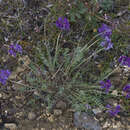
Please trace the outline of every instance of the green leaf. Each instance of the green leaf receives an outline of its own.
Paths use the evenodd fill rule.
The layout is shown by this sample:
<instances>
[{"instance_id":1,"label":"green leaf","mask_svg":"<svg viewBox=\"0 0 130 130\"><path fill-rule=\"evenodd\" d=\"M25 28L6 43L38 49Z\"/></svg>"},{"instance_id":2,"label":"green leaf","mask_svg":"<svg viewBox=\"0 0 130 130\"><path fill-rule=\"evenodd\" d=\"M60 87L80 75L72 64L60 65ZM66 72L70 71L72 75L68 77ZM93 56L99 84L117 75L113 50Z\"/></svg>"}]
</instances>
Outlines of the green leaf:
<instances>
[{"instance_id":1,"label":"green leaf","mask_svg":"<svg viewBox=\"0 0 130 130\"><path fill-rule=\"evenodd\" d=\"M77 13L76 12L76 15L80 20L81 16L81 15Z\"/></svg>"},{"instance_id":2,"label":"green leaf","mask_svg":"<svg viewBox=\"0 0 130 130\"><path fill-rule=\"evenodd\" d=\"M79 11L80 14L83 14L88 10L84 8Z\"/></svg>"}]
</instances>

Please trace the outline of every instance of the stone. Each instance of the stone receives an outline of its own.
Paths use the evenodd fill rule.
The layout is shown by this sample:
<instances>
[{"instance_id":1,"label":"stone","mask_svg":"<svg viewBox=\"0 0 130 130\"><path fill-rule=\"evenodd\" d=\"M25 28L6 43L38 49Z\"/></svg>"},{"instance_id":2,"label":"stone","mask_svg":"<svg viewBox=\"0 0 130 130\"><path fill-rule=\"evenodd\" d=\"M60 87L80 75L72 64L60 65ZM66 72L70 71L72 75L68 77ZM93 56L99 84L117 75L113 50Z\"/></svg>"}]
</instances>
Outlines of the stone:
<instances>
[{"instance_id":1,"label":"stone","mask_svg":"<svg viewBox=\"0 0 130 130\"><path fill-rule=\"evenodd\" d=\"M2 119L0 117L0 125L2 123Z\"/></svg>"},{"instance_id":2,"label":"stone","mask_svg":"<svg viewBox=\"0 0 130 130\"><path fill-rule=\"evenodd\" d=\"M54 116L52 115L48 117L49 122L54 122Z\"/></svg>"},{"instance_id":3,"label":"stone","mask_svg":"<svg viewBox=\"0 0 130 130\"><path fill-rule=\"evenodd\" d=\"M101 109L97 108L96 108L92 110L95 115L96 115L102 112Z\"/></svg>"},{"instance_id":4,"label":"stone","mask_svg":"<svg viewBox=\"0 0 130 130\"><path fill-rule=\"evenodd\" d=\"M61 101L60 101L56 104L56 108L60 109L65 110L67 106L65 102Z\"/></svg>"},{"instance_id":5,"label":"stone","mask_svg":"<svg viewBox=\"0 0 130 130\"><path fill-rule=\"evenodd\" d=\"M107 128L110 127L111 123L108 119L103 125L103 128Z\"/></svg>"},{"instance_id":6,"label":"stone","mask_svg":"<svg viewBox=\"0 0 130 130\"><path fill-rule=\"evenodd\" d=\"M2 98L2 94L0 92L0 98Z\"/></svg>"},{"instance_id":7,"label":"stone","mask_svg":"<svg viewBox=\"0 0 130 130\"><path fill-rule=\"evenodd\" d=\"M41 130L45 130L45 128L41 128Z\"/></svg>"},{"instance_id":8,"label":"stone","mask_svg":"<svg viewBox=\"0 0 130 130\"><path fill-rule=\"evenodd\" d=\"M117 90L113 90L112 93L112 95L117 96L118 96L118 91Z\"/></svg>"},{"instance_id":9,"label":"stone","mask_svg":"<svg viewBox=\"0 0 130 130\"><path fill-rule=\"evenodd\" d=\"M54 109L54 115L56 116L60 116L62 113L63 112L59 109Z\"/></svg>"},{"instance_id":10,"label":"stone","mask_svg":"<svg viewBox=\"0 0 130 130\"><path fill-rule=\"evenodd\" d=\"M88 130L102 130L101 126L100 126L99 122L89 115L87 113L83 112L75 112L74 115L74 125L78 128L84 128Z\"/></svg>"},{"instance_id":11,"label":"stone","mask_svg":"<svg viewBox=\"0 0 130 130\"><path fill-rule=\"evenodd\" d=\"M38 91L34 91L34 95L39 96L40 96L39 92Z\"/></svg>"},{"instance_id":12,"label":"stone","mask_svg":"<svg viewBox=\"0 0 130 130\"><path fill-rule=\"evenodd\" d=\"M9 129L12 130L16 130L17 128L16 124L14 123L6 123L5 122L4 127Z\"/></svg>"},{"instance_id":13,"label":"stone","mask_svg":"<svg viewBox=\"0 0 130 130\"><path fill-rule=\"evenodd\" d=\"M29 112L28 115L28 119L30 120L34 120L36 118L36 114L32 112Z\"/></svg>"}]
</instances>

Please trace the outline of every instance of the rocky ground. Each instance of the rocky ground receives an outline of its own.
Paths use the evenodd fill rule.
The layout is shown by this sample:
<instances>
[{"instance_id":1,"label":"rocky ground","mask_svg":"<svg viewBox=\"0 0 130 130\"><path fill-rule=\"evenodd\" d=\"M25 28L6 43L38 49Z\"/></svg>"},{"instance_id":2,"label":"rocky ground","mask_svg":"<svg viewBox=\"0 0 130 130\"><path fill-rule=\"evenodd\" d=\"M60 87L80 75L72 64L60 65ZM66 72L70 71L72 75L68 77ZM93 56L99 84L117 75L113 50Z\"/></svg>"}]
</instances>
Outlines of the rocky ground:
<instances>
[{"instance_id":1,"label":"rocky ground","mask_svg":"<svg viewBox=\"0 0 130 130\"><path fill-rule=\"evenodd\" d=\"M68 103L65 101L61 99L57 100L52 110L50 111L47 110L45 104L43 104L40 100L37 102L32 103L33 101L34 100L30 101L35 96L39 96L39 94L37 91L31 92L22 93L21 91L18 92L21 86L23 81L19 79L19 81L14 82L13 86L11 86L0 92L0 129L3 130L9 130L7 129L14 130L66 130L84 130L86 127L86 130L102 130L100 129L107 130L129 130L130 128L130 118L127 114L123 113L121 115L114 118L104 116L102 115L106 114L99 109L98 108L94 110L95 115L88 115L88 114L84 112L80 113L76 112L72 109L70 109ZM25 72L27 72L27 67L26 67L30 60L26 56L22 58L27 60L25 61L23 65L18 66L16 70L10 77L10 81L14 81L14 79L17 79L19 74ZM120 79L118 78L121 78L120 74L122 73L121 70L118 70L116 75L113 79L116 84L120 84ZM114 103L112 104L117 103L110 99L109 102L113 102ZM125 71L125 75L128 75L129 70L127 73Z\"/></svg>"},{"instance_id":2,"label":"rocky ground","mask_svg":"<svg viewBox=\"0 0 130 130\"><path fill-rule=\"evenodd\" d=\"M33 41L31 44L27 41L25 49L26 51L24 56L18 59L19 63L22 59L23 63L18 65L16 59L10 58L6 55L0 54L0 65L5 64L14 71L9 78L9 85L5 87L1 86L0 91L0 130L130 130L130 116L126 113L122 113L116 117L112 118L109 116L104 116L105 112L98 109L93 110L95 114L91 115L85 112L79 113L74 110L70 108L70 104L63 98L56 99L54 105L50 111L47 110L44 102L46 101L46 93L40 93L36 90L29 90L22 92L22 85L23 87L25 82L24 79L24 75L30 72L28 66L30 63L30 59L29 54L26 54L26 52L31 52L33 47L32 47L32 43L33 43L43 36L35 36L35 33L37 32L42 30L42 25L40 20L41 16L46 16L49 12L49 8L40 8L40 13L34 11L26 7L27 6L31 6L30 3L26 3L26 0L25 3L22 3L21 6L25 6L25 11L21 17L22 21L20 26L23 32L26 32L25 36L20 37L21 30L9 30L9 32L3 31L0 38L1 41L8 42L14 39L21 40L28 40ZM12 23L8 26L14 25L17 20L17 17L12 15L16 13L15 6L10 5L9 1L4 2L1 0L0 3L0 17L1 17L0 21L1 25L0 29L3 30L5 29L4 23ZM120 78L130 77L130 70L127 68L119 68L113 75L115 76L110 78L116 86L121 85ZM117 24L117 28L120 21L120 16L126 17L130 17L129 12L124 16L122 10L118 13L119 17L115 21ZM0 52L4 53L7 51L3 44L0 44ZM47 7L54 6L50 3L48 3ZM116 103L111 99L107 102L113 102L114 105ZM7 10L5 6L7 4L9 4L9 8ZM34 97L38 99L37 102L34 100ZM15 63L17 67L14 70ZM116 91L112 94L116 95ZM43 99L39 97L42 95ZM125 12L128 12L127 8ZM37 26L38 23L41 26ZM31 40L34 38L35 37L35 40ZM12 31L9 35L8 33ZM35 31L34 33L29 33ZM32 39L30 37L34 37Z\"/></svg>"}]
</instances>

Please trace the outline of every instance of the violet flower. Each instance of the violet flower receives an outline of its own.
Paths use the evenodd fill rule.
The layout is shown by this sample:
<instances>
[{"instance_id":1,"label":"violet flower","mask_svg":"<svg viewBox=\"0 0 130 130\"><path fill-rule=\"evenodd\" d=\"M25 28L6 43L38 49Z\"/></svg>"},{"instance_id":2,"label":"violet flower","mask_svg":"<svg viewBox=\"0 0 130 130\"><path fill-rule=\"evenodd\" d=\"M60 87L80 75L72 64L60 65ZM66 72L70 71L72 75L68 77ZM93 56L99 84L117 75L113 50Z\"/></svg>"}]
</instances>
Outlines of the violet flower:
<instances>
[{"instance_id":1,"label":"violet flower","mask_svg":"<svg viewBox=\"0 0 130 130\"><path fill-rule=\"evenodd\" d=\"M6 70L0 70L0 83L4 85L5 85L7 80L11 73L8 69Z\"/></svg>"},{"instance_id":2,"label":"violet flower","mask_svg":"<svg viewBox=\"0 0 130 130\"><path fill-rule=\"evenodd\" d=\"M89 104L85 104L85 106L87 110L92 108L91 107Z\"/></svg>"},{"instance_id":3,"label":"violet flower","mask_svg":"<svg viewBox=\"0 0 130 130\"><path fill-rule=\"evenodd\" d=\"M15 51L20 52L18 53L22 53L22 49L21 45L20 45L16 43L15 48L14 46Z\"/></svg>"},{"instance_id":4,"label":"violet flower","mask_svg":"<svg viewBox=\"0 0 130 130\"><path fill-rule=\"evenodd\" d=\"M22 53L22 49L21 45L20 45L16 43L17 44L11 44L9 47L8 53L13 56L16 57L16 53L19 52L17 53Z\"/></svg>"},{"instance_id":5,"label":"violet flower","mask_svg":"<svg viewBox=\"0 0 130 130\"><path fill-rule=\"evenodd\" d=\"M105 50L109 50L109 49L113 48L113 43L112 43L110 38L106 36L104 41L102 41L100 45L103 47L104 47Z\"/></svg>"},{"instance_id":6,"label":"violet flower","mask_svg":"<svg viewBox=\"0 0 130 130\"><path fill-rule=\"evenodd\" d=\"M105 89L106 93L108 93L111 86L111 84L110 80L106 80L106 82L102 81L100 81L101 88Z\"/></svg>"},{"instance_id":7,"label":"violet flower","mask_svg":"<svg viewBox=\"0 0 130 130\"><path fill-rule=\"evenodd\" d=\"M121 108L120 105L118 105L114 108L110 105L109 104L106 106L109 110L106 111L112 116L115 116L119 113Z\"/></svg>"},{"instance_id":8,"label":"violet flower","mask_svg":"<svg viewBox=\"0 0 130 130\"><path fill-rule=\"evenodd\" d=\"M119 57L118 61L121 65L130 67L130 57L124 56L120 56L120 59Z\"/></svg>"},{"instance_id":9,"label":"violet flower","mask_svg":"<svg viewBox=\"0 0 130 130\"><path fill-rule=\"evenodd\" d=\"M101 33L101 38L102 36L103 40L100 44L103 48L104 47L105 50L109 50L109 49L113 48L113 43L111 42L111 38L110 37L112 34L112 29L107 25L103 23L102 25L98 30L99 33Z\"/></svg>"},{"instance_id":10,"label":"violet flower","mask_svg":"<svg viewBox=\"0 0 130 130\"><path fill-rule=\"evenodd\" d=\"M66 19L68 18L59 17L57 21L56 20L56 25L59 29L64 30L70 30L70 25L68 20Z\"/></svg>"},{"instance_id":11,"label":"violet flower","mask_svg":"<svg viewBox=\"0 0 130 130\"><path fill-rule=\"evenodd\" d=\"M126 98L129 99L130 97L130 84L129 84L127 85L123 88L124 93L125 91L126 93Z\"/></svg>"},{"instance_id":12,"label":"violet flower","mask_svg":"<svg viewBox=\"0 0 130 130\"><path fill-rule=\"evenodd\" d=\"M101 35L104 39L106 36L109 37L112 35L112 29L107 25L103 23L102 25L98 30L99 33L103 33Z\"/></svg>"}]
</instances>

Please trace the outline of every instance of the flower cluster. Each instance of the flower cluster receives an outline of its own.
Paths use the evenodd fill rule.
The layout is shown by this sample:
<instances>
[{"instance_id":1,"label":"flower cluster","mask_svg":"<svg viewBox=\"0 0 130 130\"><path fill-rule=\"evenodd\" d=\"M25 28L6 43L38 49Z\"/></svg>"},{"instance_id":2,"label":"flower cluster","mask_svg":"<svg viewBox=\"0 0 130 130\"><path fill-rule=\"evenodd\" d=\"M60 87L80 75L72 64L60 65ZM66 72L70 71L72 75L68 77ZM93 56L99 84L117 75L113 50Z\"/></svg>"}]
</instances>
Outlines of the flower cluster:
<instances>
[{"instance_id":1,"label":"flower cluster","mask_svg":"<svg viewBox=\"0 0 130 130\"><path fill-rule=\"evenodd\" d=\"M126 97L127 99L130 98L130 84L126 85L123 89L123 90L126 94Z\"/></svg>"},{"instance_id":2,"label":"flower cluster","mask_svg":"<svg viewBox=\"0 0 130 130\"><path fill-rule=\"evenodd\" d=\"M113 47L113 43L112 43L110 38L106 36L104 39L104 41L102 41L100 45L103 47L104 47L105 50L108 50L112 48Z\"/></svg>"},{"instance_id":3,"label":"flower cluster","mask_svg":"<svg viewBox=\"0 0 130 130\"><path fill-rule=\"evenodd\" d=\"M70 25L68 20L66 19L68 18L59 17L57 21L56 20L56 25L59 29L64 30L70 30Z\"/></svg>"},{"instance_id":4,"label":"flower cluster","mask_svg":"<svg viewBox=\"0 0 130 130\"><path fill-rule=\"evenodd\" d=\"M11 73L9 70L0 70L0 83L4 85L5 85L7 80Z\"/></svg>"},{"instance_id":5,"label":"flower cluster","mask_svg":"<svg viewBox=\"0 0 130 130\"><path fill-rule=\"evenodd\" d=\"M100 81L101 88L104 89L105 89L106 93L108 93L110 88L112 85L110 81L111 80L106 80L106 82L102 81ZM123 89L123 93L124 91L126 93L126 97L127 99L130 98L130 84L126 85Z\"/></svg>"},{"instance_id":6,"label":"flower cluster","mask_svg":"<svg viewBox=\"0 0 130 130\"><path fill-rule=\"evenodd\" d=\"M130 67L130 57L124 56L120 56L120 58L118 60L121 65Z\"/></svg>"},{"instance_id":7,"label":"flower cluster","mask_svg":"<svg viewBox=\"0 0 130 130\"><path fill-rule=\"evenodd\" d=\"M99 33L101 33L101 35L104 39L106 36L109 37L112 35L112 31L110 27L107 25L103 23L102 25L98 30Z\"/></svg>"},{"instance_id":8,"label":"flower cluster","mask_svg":"<svg viewBox=\"0 0 130 130\"><path fill-rule=\"evenodd\" d=\"M101 88L106 89L106 93L108 93L111 86L111 84L110 80L106 80L106 82L102 81L100 81Z\"/></svg>"},{"instance_id":9,"label":"flower cluster","mask_svg":"<svg viewBox=\"0 0 130 130\"><path fill-rule=\"evenodd\" d=\"M109 110L106 111L112 116L115 116L119 113L121 108L120 105L118 105L114 108L110 105L109 104L106 106Z\"/></svg>"},{"instance_id":10,"label":"flower cluster","mask_svg":"<svg viewBox=\"0 0 130 130\"><path fill-rule=\"evenodd\" d=\"M8 53L13 56L16 57L16 54L17 52L22 53L22 49L21 45L20 45L16 43L17 44L11 44L9 47Z\"/></svg>"},{"instance_id":11,"label":"flower cluster","mask_svg":"<svg viewBox=\"0 0 130 130\"><path fill-rule=\"evenodd\" d=\"M110 38L112 34L112 31L110 27L105 24L102 24L102 25L98 30L99 33L101 33L101 37L104 39L101 43L100 45L103 47L104 47L105 50L108 50L112 48L113 47L113 43L111 42L111 38Z\"/></svg>"}]
</instances>

